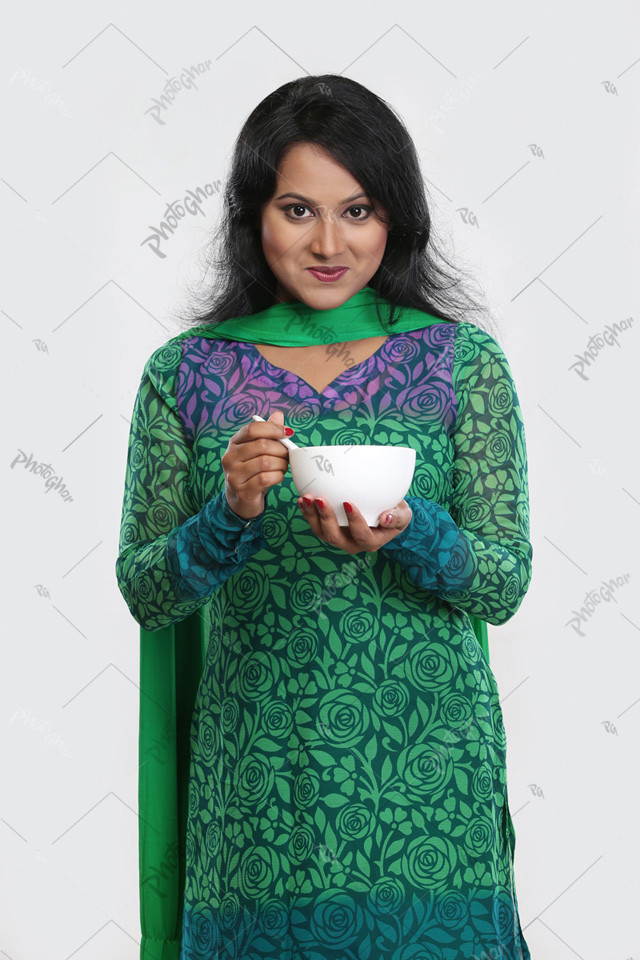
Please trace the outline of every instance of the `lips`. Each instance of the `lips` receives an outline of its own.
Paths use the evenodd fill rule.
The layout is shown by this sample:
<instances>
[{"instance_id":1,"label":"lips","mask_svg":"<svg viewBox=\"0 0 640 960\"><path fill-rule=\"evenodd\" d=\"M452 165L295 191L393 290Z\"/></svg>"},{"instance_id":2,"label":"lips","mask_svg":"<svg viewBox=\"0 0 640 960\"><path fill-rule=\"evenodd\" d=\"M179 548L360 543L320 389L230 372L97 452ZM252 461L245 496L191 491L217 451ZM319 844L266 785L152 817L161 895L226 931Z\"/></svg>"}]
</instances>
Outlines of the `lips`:
<instances>
[{"instance_id":1,"label":"lips","mask_svg":"<svg viewBox=\"0 0 640 960\"><path fill-rule=\"evenodd\" d=\"M348 268L339 266L335 267L317 267L307 268L308 271L318 280L323 283L337 282L340 278L346 274Z\"/></svg>"},{"instance_id":2,"label":"lips","mask_svg":"<svg viewBox=\"0 0 640 960\"><path fill-rule=\"evenodd\" d=\"M324 266L320 267L314 267L308 268L310 271L324 274L331 275L341 272L347 269L346 267L342 266L335 266L331 267Z\"/></svg>"}]
</instances>

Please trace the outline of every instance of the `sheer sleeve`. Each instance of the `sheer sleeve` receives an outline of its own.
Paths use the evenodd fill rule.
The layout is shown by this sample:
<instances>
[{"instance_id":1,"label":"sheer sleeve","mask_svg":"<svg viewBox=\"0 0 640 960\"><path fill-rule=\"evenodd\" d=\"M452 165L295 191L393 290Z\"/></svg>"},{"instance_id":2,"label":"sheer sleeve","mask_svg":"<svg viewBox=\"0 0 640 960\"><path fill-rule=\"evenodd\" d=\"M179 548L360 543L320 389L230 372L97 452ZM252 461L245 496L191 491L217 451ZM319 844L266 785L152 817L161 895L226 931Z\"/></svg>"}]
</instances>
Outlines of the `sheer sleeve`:
<instances>
[{"instance_id":1,"label":"sheer sleeve","mask_svg":"<svg viewBox=\"0 0 640 960\"><path fill-rule=\"evenodd\" d=\"M267 544L262 535L263 513L249 522L232 511L222 490L198 511L190 496L189 477L194 466L192 450L185 439L176 399L177 372L182 353L181 341L175 339L153 353L145 366L135 401L129 438L116 575L118 586L134 619L144 629L152 631L184 619L196 610L256 552Z\"/></svg>"},{"instance_id":2,"label":"sheer sleeve","mask_svg":"<svg viewBox=\"0 0 640 960\"><path fill-rule=\"evenodd\" d=\"M408 527L381 549L403 566L412 582L468 613L498 626L511 618L521 604L531 581L533 548L530 542L527 458L523 418L509 364L498 342L483 330L470 323L458 323L455 333L453 381L458 413L451 437L454 450L451 513L434 501L412 496L405 498L414 513Z\"/></svg>"}]
</instances>

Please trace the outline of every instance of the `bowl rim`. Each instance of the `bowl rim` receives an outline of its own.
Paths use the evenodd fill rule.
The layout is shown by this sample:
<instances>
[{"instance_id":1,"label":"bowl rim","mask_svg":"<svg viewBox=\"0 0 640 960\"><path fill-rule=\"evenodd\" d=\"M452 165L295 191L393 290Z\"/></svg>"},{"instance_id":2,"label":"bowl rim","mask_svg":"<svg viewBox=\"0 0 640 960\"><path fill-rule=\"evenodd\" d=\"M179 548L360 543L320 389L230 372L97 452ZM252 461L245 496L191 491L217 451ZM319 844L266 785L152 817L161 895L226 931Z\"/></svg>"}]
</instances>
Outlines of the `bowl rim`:
<instances>
[{"instance_id":1,"label":"bowl rim","mask_svg":"<svg viewBox=\"0 0 640 960\"><path fill-rule=\"evenodd\" d=\"M329 448L338 449L353 447L371 449L387 449L410 450L417 453L416 449L408 445L384 444L319 444L315 445L298 446L290 451L290 453L297 453L304 451Z\"/></svg>"}]
</instances>

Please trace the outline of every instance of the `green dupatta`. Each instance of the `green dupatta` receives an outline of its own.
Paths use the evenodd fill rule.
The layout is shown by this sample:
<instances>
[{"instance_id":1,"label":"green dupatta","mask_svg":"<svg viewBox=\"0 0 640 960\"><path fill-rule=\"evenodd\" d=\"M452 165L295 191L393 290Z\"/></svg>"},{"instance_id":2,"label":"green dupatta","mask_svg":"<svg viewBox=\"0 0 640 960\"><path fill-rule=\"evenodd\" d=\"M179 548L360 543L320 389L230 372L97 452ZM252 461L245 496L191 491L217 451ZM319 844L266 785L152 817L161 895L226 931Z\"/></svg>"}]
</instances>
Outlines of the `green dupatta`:
<instances>
[{"instance_id":1,"label":"green dupatta","mask_svg":"<svg viewBox=\"0 0 640 960\"><path fill-rule=\"evenodd\" d=\"M183 620L155 631L140 630L140 702L139 725L139 873L141 940L140 960L179 960L186 865L186 835L190 754L190 730L195 699L205 660L208 641L209 604L207 600L200 609ZM178 339L194 335L284 346L348 342L389 332L381 323L375 306L379 303L384 320L388 320L388 301L366 286L339 307L327 310L314 309L299 301L280 302L256 314L231 319L214 327L195 327L178 335ZM436 322L432 316L418 309L402 307L392 333L418 329ZM489 657L487 623L471 615L470 620L487 661Z\"/></svg>"}]
</instances>

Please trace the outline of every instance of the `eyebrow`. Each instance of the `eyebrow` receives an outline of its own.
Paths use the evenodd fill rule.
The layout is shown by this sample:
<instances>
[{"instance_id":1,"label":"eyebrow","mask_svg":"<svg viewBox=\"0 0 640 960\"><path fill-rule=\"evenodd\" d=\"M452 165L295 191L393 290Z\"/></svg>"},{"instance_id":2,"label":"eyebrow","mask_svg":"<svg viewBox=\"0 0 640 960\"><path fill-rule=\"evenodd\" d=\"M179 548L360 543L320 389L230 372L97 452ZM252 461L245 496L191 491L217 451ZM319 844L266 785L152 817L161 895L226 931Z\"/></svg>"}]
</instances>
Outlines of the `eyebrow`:
<instances>
[{"instance_id":1,"label":"eyebrow","mask_svg":"<svg viewBox=\"0 0 640 960\"><path fill-rule=\"evenodd\" d=\"M279 200L287 197L291 197L313 205L317 205L316 202L299 194L290 192L280 195L274 199ZM362 192L341 201L339 205L353 201L362 197L367 197L368 193Z\"/></svg>"}]
</instances>

